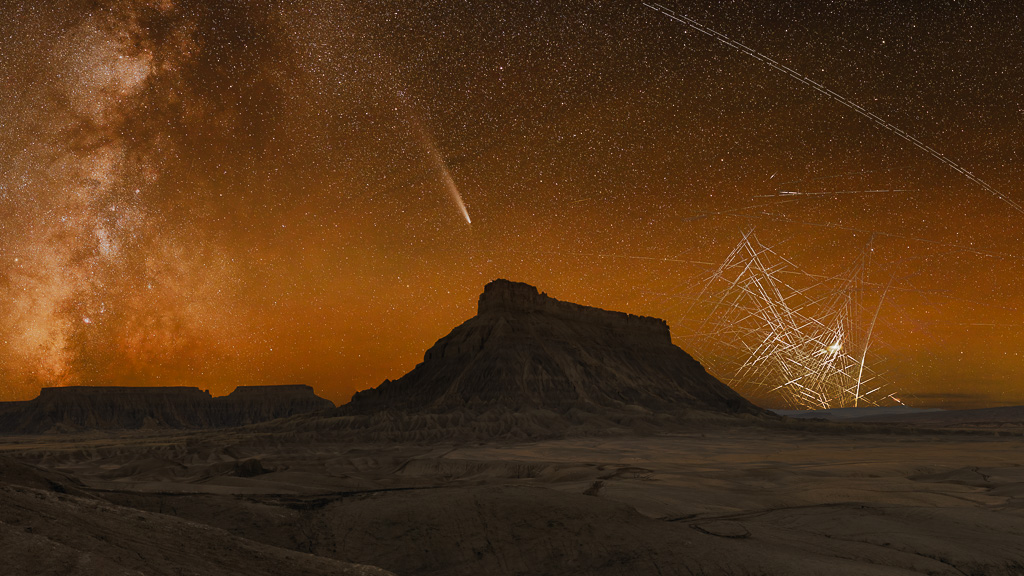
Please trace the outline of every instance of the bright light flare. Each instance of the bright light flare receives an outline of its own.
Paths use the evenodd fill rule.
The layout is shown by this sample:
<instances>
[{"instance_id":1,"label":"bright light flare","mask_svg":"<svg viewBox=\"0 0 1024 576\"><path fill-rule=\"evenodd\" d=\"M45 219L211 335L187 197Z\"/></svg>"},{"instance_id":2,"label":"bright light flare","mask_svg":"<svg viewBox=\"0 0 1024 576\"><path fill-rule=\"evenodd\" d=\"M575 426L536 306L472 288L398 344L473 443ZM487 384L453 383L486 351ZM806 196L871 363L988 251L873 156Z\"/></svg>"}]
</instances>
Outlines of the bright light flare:
<instances>
[{"instance_id":1,"label":"bright light flare","mask_svg":"<svg viewBox=\"0 0 1024 576\"><path fill-rule=\"evenodd\" d=\"M759 242L750 231L707 281L696 302L715 302L714 306L695 334L694 348L711 363L713 371L726 382L740 389L753 389L779 397L791 406L812 409L881 405L898 402L893 395L882 391L881 373L866 360L873 329L888 288L882 294L872 317L862 301L865 290L866 256L843 277L829 278L802 272L789 260ZM806 280L806 285L800 286L786 279Z\"/></svg>"}]
</instances>

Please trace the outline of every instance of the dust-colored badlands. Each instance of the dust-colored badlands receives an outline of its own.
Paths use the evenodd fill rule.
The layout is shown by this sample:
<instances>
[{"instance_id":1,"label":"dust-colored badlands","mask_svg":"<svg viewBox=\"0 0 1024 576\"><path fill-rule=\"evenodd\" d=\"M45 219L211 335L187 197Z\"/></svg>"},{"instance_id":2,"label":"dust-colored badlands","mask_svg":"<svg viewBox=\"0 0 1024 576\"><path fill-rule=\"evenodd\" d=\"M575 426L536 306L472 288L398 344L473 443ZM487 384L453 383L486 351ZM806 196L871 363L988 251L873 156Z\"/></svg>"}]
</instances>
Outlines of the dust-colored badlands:
<instances>
[{"instance_id":1,"label":"dust-colored badlands","mask_svg":"<svg viewBox=\"0 0 1024 576\"><path fill-rule=\"evenodd\" d=\"M718 427L704 431L671 435L565 439L526 443L354 444L342 441L290 442L288 438L244 428L213 433L9 437L1 442L3 485L0 489L0 554L14 574L372 574L369 564L397 574L951 574L1024 574L1024 472L1021 436L849 433Z\"/></svg>"},{"instance_id":2,"label":"dust-colored badlands","mask_svg":"<svg viewBox=\"0 0 1024 576\"><path fill-rule=\"evenodd\" d=\"M1024 574L1024 440L1019 409L917 415L939 431L883 418L884 424L792 420L761 410L709 374L698 362L672 343L666 322L557 301L524 284L495 280L480 297L478 313L430 348L419 365L402 378L359 393L344 407L320 410L311 390L247 390L242 401L212 399L196 390L50 391L40 401L9 406L0 413L10 430L44 435L0 436L0 568L13 574L276 575L366 574L435 575L771 575Z\"/></svg>"}]
</instances>

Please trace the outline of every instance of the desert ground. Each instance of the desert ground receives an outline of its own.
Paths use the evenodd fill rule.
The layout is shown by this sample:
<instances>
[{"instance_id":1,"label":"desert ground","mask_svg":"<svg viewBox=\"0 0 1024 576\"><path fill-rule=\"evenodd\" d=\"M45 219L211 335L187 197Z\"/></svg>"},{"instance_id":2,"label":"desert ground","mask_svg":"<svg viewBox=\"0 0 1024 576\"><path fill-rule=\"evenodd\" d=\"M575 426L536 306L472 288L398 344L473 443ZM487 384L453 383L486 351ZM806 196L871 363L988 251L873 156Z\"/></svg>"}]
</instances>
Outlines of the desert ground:
<instances>
[{"instance_id":1,"label":"desert ground","mask_svg":"<svg viewBox=\"0 0 1024 576\"><path fill-rule=\"evenodd\" d=\"M462 574L734 574L739 575L1024 574L1024 438L986 433L885 433L839 429L780 430L750 426L713 428L675 434L449 443L360 443L322 438L312 441L244 428L215 432L148 432L0 437L0 552L15 574Z\"/></svg>"}]
</instances>

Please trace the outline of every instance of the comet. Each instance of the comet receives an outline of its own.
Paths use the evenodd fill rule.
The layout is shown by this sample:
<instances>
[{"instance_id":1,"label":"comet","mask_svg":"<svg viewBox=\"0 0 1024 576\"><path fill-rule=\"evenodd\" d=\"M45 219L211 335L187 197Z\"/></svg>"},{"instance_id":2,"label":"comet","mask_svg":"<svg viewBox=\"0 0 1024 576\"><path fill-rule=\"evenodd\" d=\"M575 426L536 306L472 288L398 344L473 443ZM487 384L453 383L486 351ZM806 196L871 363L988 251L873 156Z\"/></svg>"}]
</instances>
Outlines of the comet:
<instances>
[{"instance_id":1,"label":"comet","mask_svg":"<svg viewBox=\"0 0 1024 576\"><path fill-rule=\"evenodd\" d=\"M411 102L403 91L399 91L397 94L406 111L406 116L412 126L416 136L427 153L434 167L441 179L451 199L467 223L471 225L472 221L457 185L443 156L437 146L435 140L420 120Z\"/></svg>"},{"instance_id":2,"label":"comet","mask_svg":"<svg viewBox=\"0 0 1024 576\"><path fill-rule=\"evenodd\" d=\"M467 223L471 225L472 221L460 192L442 155L430 136L420 122L414 120L414 124L417 129L418 135L424 147L427 151L451 199Z\"/></svg>"}]
</instances>

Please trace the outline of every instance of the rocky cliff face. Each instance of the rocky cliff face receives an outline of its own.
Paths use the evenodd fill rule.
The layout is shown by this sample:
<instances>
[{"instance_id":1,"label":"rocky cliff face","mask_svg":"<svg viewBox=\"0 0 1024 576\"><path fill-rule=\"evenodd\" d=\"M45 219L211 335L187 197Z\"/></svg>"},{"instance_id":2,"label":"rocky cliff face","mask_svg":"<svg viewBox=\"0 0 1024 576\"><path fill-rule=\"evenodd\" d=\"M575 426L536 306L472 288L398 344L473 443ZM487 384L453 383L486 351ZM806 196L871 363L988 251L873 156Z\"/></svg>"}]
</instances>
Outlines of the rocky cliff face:
<instances>
[{"instance_id":1,"label":"rocky cliff face","mask_svg":"<svg viewBox=\"0 0 1024 576\"><path fill-rule=\"evenodd\" d=\"M662 320L609 311L558 301L525 284L499 280L489 283L479 299L478 314L446 335L426 352L423 363L397 381L386 381L376 388L356 394L339 412L350 414L366 414L388 409L422 412L441 412L466 408L553 409L584 408L642 409L656 412L689 409L717 412L758 414L762 411L707 373L699 363L671 342L668 325Z\"/></svg>"},{"instance_id":2,"label":"rocky cliff face","mask_svg":"<svg viewBox=\"0 0 1024 576\"><path fill-rule=\"evenodd\" d=\"M281 386L239 386L228 396L213 399L224 419L230 425L243 425L267 421L299 414L322 410L335 407L332 402L316 396L311 387L303 385L283 385Z\"/></svg>"},{"instance_id":3,"label":"rocky cliff face","mask_svg":"<svg viewBox=\"0 0 1024 576\"><path fill-rule=\"evenodd\" d=\"M307 386L241 386L228 396L214 398L208 392L191 387L85 387L43 388L35 401L0 403L0 433L40 433L51 431L92 429L105 430L136 429L151 426L188 429L229 427L255 423L333 407L331 402L315 395L313 389Z\"/></svg>"}]
</instances>

